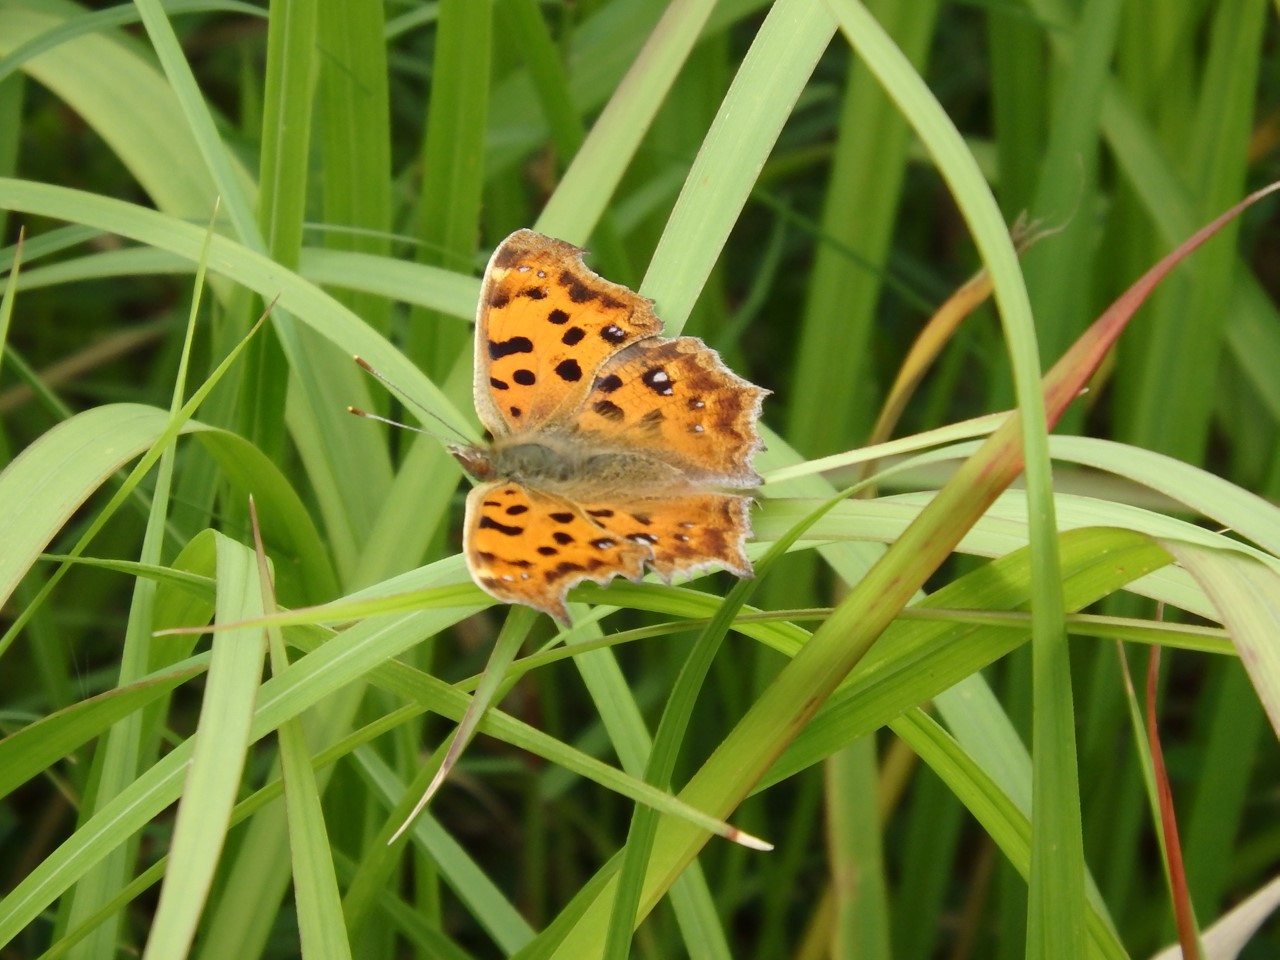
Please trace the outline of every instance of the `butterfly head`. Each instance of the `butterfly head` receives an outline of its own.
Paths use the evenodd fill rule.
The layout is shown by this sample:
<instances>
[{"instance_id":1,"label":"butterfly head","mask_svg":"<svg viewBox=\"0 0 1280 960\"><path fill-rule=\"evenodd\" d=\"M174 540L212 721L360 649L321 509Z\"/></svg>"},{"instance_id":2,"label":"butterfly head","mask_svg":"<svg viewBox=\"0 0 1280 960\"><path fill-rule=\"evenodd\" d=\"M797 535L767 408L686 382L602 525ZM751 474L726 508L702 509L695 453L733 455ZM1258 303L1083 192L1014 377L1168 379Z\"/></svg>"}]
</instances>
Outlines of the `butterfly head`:
<instances>
[{"instance_id":1,"label":"butterfly head","mask_svg":"<svg viewBox=\"0 0 1280 960\"><path fill-rule=\"evenodd\" d=\"M459 445L449 444L446 449L472 478L482 481L494 479L496 474L490 451L485 448L469 445Z\"/></svg>"}]
</instances>

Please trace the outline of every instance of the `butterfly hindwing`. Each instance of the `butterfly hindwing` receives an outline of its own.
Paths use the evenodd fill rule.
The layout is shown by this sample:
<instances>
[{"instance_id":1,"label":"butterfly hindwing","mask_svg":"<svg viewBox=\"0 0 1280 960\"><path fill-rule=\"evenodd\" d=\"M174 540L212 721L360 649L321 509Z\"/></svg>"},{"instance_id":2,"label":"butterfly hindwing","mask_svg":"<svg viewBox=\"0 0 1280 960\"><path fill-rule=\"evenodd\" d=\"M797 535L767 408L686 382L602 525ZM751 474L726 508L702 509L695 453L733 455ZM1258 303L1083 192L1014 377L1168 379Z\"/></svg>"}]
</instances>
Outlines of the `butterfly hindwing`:
<instances>
[{"instance_id":1,"label":"butterfly hindwing","mask_svg":"<svg viewBox=\"0 0 1280 960\"><path fill-rule=\"evenodd\" d=\"M682 337L673 339L651 338L635 344L608 360L601 369L574 423L583 442L600 448L616 444L676 467L688 482L741 487L754 486L761 481L751 464L754 452L762 446L755 426L766 391L740 378L725 366L717 353L696 337Z\"/></svg>"},{"instance_id":2,"label":"butterfly hindwing","mask_svg":"<svg viewBox=\"0 0 1280 960\"><path fill-rule=\"evenodd\" d=\"M692 492L668 497L629 498L621 503L585 503L582 509L617 539L647 545L652 552L646 563L668 583L676 575L689 576L709 567L721 566L742 578L752 577L752 568L744 548L751 535L750 515L751 499L741 495L706 492Z\"/></svg>"},{"instance_id":3,"label":"butterfly hindwing","mask_svg":"<svg viewBox=\"0 0 1280 960\"><path fill-rule=\"evenodd\" d=\"M464 549L472 575L479 586L498 599L510 603L522 603L542 610L567 626L566 592L584 579L603 584L618 575L639 581L652 552L649 545L613 535L577 503L509 481L479 485L468 495L464 531Z\"/></svg>"}]
</instances>

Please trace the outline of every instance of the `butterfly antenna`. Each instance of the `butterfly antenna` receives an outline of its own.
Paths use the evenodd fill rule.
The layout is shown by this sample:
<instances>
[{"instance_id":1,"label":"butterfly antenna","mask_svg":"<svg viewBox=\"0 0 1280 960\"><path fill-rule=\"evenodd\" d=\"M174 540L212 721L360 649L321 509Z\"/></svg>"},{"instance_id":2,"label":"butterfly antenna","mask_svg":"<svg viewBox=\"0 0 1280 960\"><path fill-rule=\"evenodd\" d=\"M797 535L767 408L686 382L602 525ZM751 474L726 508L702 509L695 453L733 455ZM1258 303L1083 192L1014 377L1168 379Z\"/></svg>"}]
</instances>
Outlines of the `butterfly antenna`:
<instances>
[{"instance_id":1,"label":"butterfly antenna","mask_svg":"<svg viewBox=\"0 0 1280 960\"><path fill-rule=\"evenodd\" d=\"M346 408L348 413L363 418L383 423L392 426L428 436L443 443L449 442L445 438L429 430L385 417L379 415L351 405Z\"/></svg>"},{"instance_id":2,"label":"butterfly antenna","mask_svg":"<svg viewBox=\"0 0 1280 960\"><path fill-rule=\"evenodd\" d=\"M410 404L426 416L437 421L463 443L470 443L467 437L445 420L413 397L408 395L383 374L358 355L353 355L354 361L365 371L379 381L398 396L405 397ZM369 419L378 421L432 437L445 443L445 439L431 431L409 425L370 413L348 405L348 412Z\"/></svg>"}]
</instances>

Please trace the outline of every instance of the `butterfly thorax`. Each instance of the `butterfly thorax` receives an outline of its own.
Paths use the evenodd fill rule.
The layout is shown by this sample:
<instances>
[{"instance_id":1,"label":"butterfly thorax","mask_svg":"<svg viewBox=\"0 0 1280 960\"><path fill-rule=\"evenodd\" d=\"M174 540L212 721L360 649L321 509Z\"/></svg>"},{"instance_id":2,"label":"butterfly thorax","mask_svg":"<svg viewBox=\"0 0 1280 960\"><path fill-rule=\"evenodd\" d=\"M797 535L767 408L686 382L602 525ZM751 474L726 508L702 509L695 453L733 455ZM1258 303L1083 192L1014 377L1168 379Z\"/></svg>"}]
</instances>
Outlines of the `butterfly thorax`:
<instances>
[{"instance_id":1,"label":"butterfly thorax","mask_svg":"<svg viewBox=\"0 0 1280 960\"><path fill-rule=\"evenodd\" d=\"M498 438L489 446L453 446L449 451L470 475L478 480L510 480L562 494L588 488L598 496L614 490L627 490L630 496L667 493L690 488L689 481L670 465L634 451L602 449L597 445L587 445L570 433L542 433L533 438Z\"/></svg>"}]
</instances>

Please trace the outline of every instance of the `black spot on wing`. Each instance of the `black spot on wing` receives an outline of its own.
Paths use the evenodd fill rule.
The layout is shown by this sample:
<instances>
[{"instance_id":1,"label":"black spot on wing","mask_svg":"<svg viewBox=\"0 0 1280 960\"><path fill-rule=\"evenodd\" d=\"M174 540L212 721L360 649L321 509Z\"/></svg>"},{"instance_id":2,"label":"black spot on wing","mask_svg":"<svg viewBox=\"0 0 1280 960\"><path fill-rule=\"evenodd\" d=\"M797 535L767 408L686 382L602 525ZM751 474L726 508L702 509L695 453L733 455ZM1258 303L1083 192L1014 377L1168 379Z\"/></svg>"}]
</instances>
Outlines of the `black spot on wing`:
<instances>
[{"instance_id":1,"label":"black spot on wing","mask_svg":"<svg viewBox=\"0 0 1280 960\"><path fill-rule=\"evenodd\" d=\"M598 296L597 292L570 271L566 270L561 273L559 280L574 303L585 303L594 299Z\"/></svg>"},{"instance_id":2,"label":"black spot on wing","mask_svg":"<svg viewBox=\"0 0 1280 960\"><path fill-rule=\"evenodd\" d=\"M551 519L552 519L558 523L565 524L572 522L574 518L574 514L567 512L557 512L549 515Z\"/></svg>"},{"instance_id":3,"label":"black spot on wing","mask_svg":"<svg viewBox=\"0 0 1280 960\"><path fill-rule=\"evenodd\" d=\"M576 360L568 359L563 361L555 367L556 374L563 380L567 382L578 382L582 377L582 371L580 366Z\"/></svg>"},{"instance_id":4,"label":"black spot on wing","mask_svg":"<svg viewBox=\"0 0 1280 960\"><path fill-rule=\"evenodd\" d=\"M621 421L625 415L623 409L611 401L607 400L601 400L593 404L592 408L595 413L611 421L616 422Z\"/></svg>"},{"instance_id":5,"label":"black spot on wing","mask_svg":"<svg viewBox=\"0 0 1280 960\"><path fill-rule=\"evenodd\" d=\"M553 535L553 539L561 546L567 546L575 542L575 538L571 535L562 531L556 531Z\"/></svg>"},{"instance_id":6,"label":"black spot on wing","mask_svg":"<svg viewBox=\"0 0 1280 960\"><path fill-rule=\"evenodd\" d=\"M565 323L570 319L570 315L566 311L556 308L549 312L547 319L550 323L557 325L561 325Z\"/></svg>"},{"instance_id":7,"label":"black spot on wing","mask_svg":"<svg viewBox=\"0 0 1280 960\"><path fill-rule=\"evenodd\" d=\"M600 336L607 342L614 344L618 344L624 341L627 337L627 332L621 328L613 324L609 324L600 330Z\"/></svg>"},{"instance_id":8,"label":"black spot on wing","mask_svg":"<svg viewBox=\"0 0 1280 960\"><path fill-rule=\"evenodd\" d=\"M517 383L523 386L533 386L536 382L536 376L532 371L525 369L518 369L512 375L512 379Z\"/></svg>"},{"instance_id":9,"label":"black spot on wing","mask_svg":"<svg viewBox=\"0 0 1280 960\"><path fill-rule=\"evenodd\" d=\"M522 336L516 336L504 341L490 340L488 344L489 355L492 360L497 360L510 355L533 352L533 344L529 338Z\"/></svg>"},{"instance_id":10,"label":"black spot on wing","mask_svg":"<svg viewBox=\"0 0 1280 960\"><path fill-rule=\"evenodd\" d=\"M671 396L673 392L673 382L667 372L662 368L651 368L642 375L642 382L654 392L662 396Z\"/></svg>"},{"instance_id":11,"label":"black spot on wing","mask_svg":"<svg viewBox=\"0 0 1280 960\"><path fill-rule=\"evenodd\" d=\"M623 382L617 374L612 374L605 377L597 378L594 384L594 389L604 393L612 393L621 387Z\"/></svg>"},{"instance_id":12,"label":"black spot on wing","mask_svg":"<svg viewBox=\"0 0 1280 960\"><path fill-rule=\"evenodd\" d=\"M502 269L509 268L516 265L520 259L522 251L517 245L511 244L499 248L494 258L494 267Z\"/></svg>"},{"instance_id":13,"label":"black spot on wing","mask_svg":"<svg viewBox=\"0 0 1280 960\"><path fill-rule=\"evenodd\" d=\"M521 526L507 525L501 523L487 516L482 516L477 527L481 529L492 529L508 536L517 536L524 533L525 528Z\"/></svg>"},{"instance_id":14,"label":"black spot on wing","mask_svg":"<svg viewBox=\"0 0 1280 960\"><path fill-rule=\"evenodd\" d=\"M554 568L545 572L545 579L549 582L554 582L572 573L579 572L586 572L587 568L580 564L568 561L562 561Z\"/></svg>"},{"instance_id":15,"label":"black spot on wing","mask_svg":"<svg viewBox=\"0 0 1280 960\"><path fill-rule=\"evenodd\" d=\"M491 388L498 390L508 390L510 385L506 382L497 378L491 377L489 381Z\"/></svg>"},{"instance_id":16,"label":"black spot on wing","mask_svg":"<svg viewBox=\"0 0 1280 960\"><path fill-rule=\"evenodd\" d=\"M586 335L584 330L580 327L575 326L566 330L561 339L561 342L566 345L573 346L580 342Z\"/></svg>"}]
</instances>

